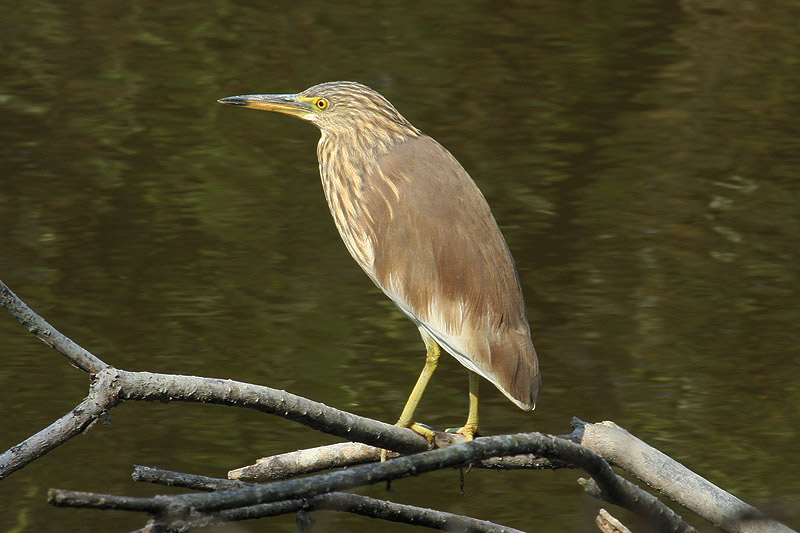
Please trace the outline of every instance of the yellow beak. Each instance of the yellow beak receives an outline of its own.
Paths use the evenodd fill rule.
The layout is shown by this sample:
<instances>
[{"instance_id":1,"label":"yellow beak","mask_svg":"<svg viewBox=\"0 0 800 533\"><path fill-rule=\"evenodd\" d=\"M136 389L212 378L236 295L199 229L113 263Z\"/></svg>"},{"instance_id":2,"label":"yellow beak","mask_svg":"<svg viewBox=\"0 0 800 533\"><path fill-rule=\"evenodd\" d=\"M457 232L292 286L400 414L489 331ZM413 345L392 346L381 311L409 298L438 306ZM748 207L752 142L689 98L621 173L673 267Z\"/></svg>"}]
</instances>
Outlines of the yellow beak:
<instances>
[{"instance_id":1,"label":"yellow beak","mask_svg":"<svg viewBox=\"0 0 800 533\"><path fill-rule=\"evenodd\" d=\"M314 113L314 109L306 102L300 100L296 94L253 94L227 97L216 100L220 103L228 105L239 106L281 113L303 118L310 114Z\"/></svg>"}]
</instances>

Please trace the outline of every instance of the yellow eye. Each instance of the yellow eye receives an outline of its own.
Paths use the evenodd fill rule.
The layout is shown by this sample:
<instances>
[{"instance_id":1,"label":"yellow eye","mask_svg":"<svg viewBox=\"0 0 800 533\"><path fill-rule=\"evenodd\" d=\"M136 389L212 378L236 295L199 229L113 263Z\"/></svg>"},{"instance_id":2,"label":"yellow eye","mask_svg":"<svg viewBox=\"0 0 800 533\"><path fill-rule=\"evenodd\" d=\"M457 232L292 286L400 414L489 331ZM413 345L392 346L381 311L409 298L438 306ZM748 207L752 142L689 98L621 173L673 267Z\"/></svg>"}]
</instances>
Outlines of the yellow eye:
<instances>
[{"instance_id":1,"label":"yellow eye","mask_svg":"<svg viewBox=\"0 0 800 533\"><path fill-rule=\"evenodd\" d=\"M314 104L318 110L324 110L328 108L329 106L329 101L324 98L319 97L315 99Z\"/></svg>"}]
</instances>

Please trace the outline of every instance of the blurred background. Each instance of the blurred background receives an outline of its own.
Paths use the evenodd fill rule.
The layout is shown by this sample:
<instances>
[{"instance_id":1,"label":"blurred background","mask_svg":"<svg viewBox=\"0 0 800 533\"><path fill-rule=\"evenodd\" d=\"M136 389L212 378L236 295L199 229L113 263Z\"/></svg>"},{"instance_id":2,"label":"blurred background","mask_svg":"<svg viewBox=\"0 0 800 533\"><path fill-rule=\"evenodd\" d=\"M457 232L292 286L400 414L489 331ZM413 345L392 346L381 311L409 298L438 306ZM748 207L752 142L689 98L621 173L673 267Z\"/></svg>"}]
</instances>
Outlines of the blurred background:
<instances>
[{"instance_id":1,"label":"blurred background","mask_svg":"<svg viewBox=\"0 0 800 533\"><path fill-rule=\"evenodd\" d=\"M387 422L395 421L423 363L424 349L416 329L351 261L334 228L319 183L315 150L317 129L294 118L224 107L214 100L243 93L295 92L322 81L359 80L384 94L411 122L449 148L482 188L509 243L519 269L543 371L543 390L534 414L521 412L490 386L483 386L481 430L486 434L532 431L567 434L572 415L589 421L612 420L739 497L800 528L800 267L800 9L795 1L655 0L536 2L444 1L415 6L386 1L341 6L311 1L81 2L35 0L3 4L0 48L0 278L63 333L118 368L229 378L267 385ZM277 418L237 409L202 405L129 403L113 409L109 420L0 482L0 532L128 531L144 523L128 513L54 509L45 502L48 487L146 496L171 491L130 481L131 465L142 464L215 476L264 456L336 440ZM363 494L454 512L536 531L588 531L599 503L582 494L575 472L469 472L462 496L456 470L419 478L359 490ZM14 445L72 409L86 395L88 379L3 313L0 317L0 450ZM466 413L467 374L455 360L444 358L416 416L439 428L460 425ZM343 514L315 513L319 531L407 531L413 528ZM295 531L294 516L231 525L224 531ZM628 514L610 507L612 513L636 525Z\"/></svg>"}]
</instances>

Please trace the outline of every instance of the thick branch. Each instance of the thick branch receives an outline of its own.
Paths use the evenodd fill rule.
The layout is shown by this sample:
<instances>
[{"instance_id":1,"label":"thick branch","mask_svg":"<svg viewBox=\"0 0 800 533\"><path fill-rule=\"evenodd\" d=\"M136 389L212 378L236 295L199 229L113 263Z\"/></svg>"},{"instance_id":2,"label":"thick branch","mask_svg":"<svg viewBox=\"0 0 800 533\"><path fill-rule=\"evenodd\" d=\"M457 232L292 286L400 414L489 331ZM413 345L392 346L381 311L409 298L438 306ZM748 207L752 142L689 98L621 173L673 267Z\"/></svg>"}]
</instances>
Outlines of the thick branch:
<instances>
[{"instance_id":1,"label":"thick branch","mask_svg":"<svg viewBox=\"0 0 800 533\"><path fill-rule=\"evenodd\" d=\"M279 416L330 434L403 453L415 453L429 449L426 439L408 428L402 428L350 413L281 390L230 380L210 378L118 370L117 382L120 388L120 398L124 400L167 401L180 401L197 402L244 407Z\"/></svg>"},{"instance_id":2,"label":"thick branch","mask_svg":"<svg viewBox=\"0 0 800 533\"><path fill-rule=\"evenodd\" d=\"M34 335L48 345L67 357L72 364L85 372L90 374L98 372L108 365L97 357L77 344L54 328L45 320L35 312L0 280L0 306L4 308Z\"/></svg>"},{"instance_id":3,"label":"thick branch","mask_svg":"<svg viewBox=\"0 0 800 533\"><path fill-rule=\"evenodd\" d=\"M346 442L289 452L259 459L255 464L228 471L228 477L232 479L255 482L262 482L286 479L299 475L372 462L379 460L381 452L380 448L354 442Z\"/></svg>"},{"instance_id":4,"label":"thick branch","mask_svg":"<svg viewBox=\"0 0 800 533\"><path fill-rule=\"evenodd\" d=\"M792 530L776 521L765 518L761 512L703 478L673 459L647 444L612 422L591 424L573 418L577 442L603 456L607 461L624 469L655 489L719 527L733 533L768 532L791 532Z\"/></svg>"},{"instance_id":5,"label":"thick branch","mask_svg":"<svg viewBox=\"0 0 800 533\"><path fill-rule=\"evenodd\" d=\"M370 445L383 447L403 453L414 453L428 449L427 441L423 437L409 429L387 424L343 411L280 390L230 380L140 372L131 372L107 367L96 374L88 397L74 410L35 435L0 455L0 480L88 428L92 422L122 400L169 401L202 402L250 408L296 421L318 430L345 438L360 440Z\"/></svg>"},{"instance_id":6,"label":"thick branch","mask_svg":"<svg viewBox=\"0 0 800 533\"><path fill-rule=\"evenodd\" d=\"M130 372L107 366L96 374L88 397L74 410L35 435L0 455L0 479L21 468L86 429L100 416L123 400L204 402L250 408L296 421L315 429L345 438L360 440L374 446L384 447L403 453L414 453L428 449L427 440L410 429L401 428L339 410L280 390L230 380L140 372Z\"/></svg>"}]
</instances>

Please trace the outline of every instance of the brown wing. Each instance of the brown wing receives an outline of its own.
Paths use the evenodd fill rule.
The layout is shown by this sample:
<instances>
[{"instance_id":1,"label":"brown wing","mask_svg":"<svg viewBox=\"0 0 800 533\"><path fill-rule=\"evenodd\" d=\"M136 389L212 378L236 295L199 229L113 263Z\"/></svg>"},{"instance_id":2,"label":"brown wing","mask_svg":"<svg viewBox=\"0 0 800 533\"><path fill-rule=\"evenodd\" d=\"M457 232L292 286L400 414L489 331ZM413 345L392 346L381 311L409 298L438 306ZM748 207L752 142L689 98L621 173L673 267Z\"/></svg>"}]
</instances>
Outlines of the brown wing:
<instances>
[{"instance_id":1,"label":"brown wing","mask_svg":"<svg viewBox=\"0 0 800 533\"><path fill-rule=\"evenodd\" d=\"M484 197L467 173L449 152L430 137L422 136L401 143L380 158L372 174L366 177L360 200L363 213L371 219L371 242L374 259L372 277L389 297L424 330L464 365L492 382L523 410L533 409L540 381L537 357L531 339L527 315L516 270L510 252Z\"/></svg>"}]
</instances>

